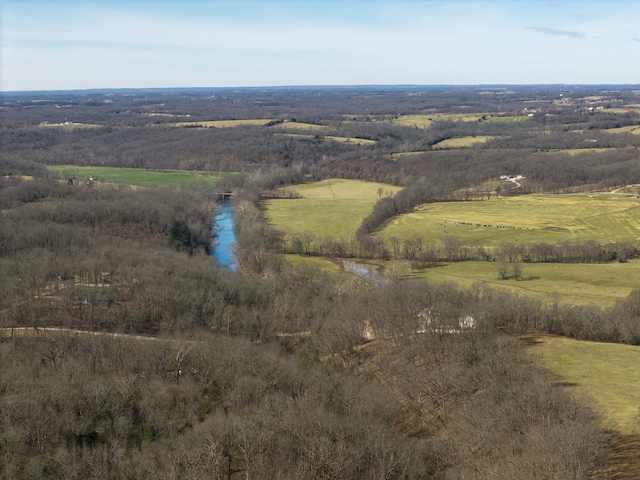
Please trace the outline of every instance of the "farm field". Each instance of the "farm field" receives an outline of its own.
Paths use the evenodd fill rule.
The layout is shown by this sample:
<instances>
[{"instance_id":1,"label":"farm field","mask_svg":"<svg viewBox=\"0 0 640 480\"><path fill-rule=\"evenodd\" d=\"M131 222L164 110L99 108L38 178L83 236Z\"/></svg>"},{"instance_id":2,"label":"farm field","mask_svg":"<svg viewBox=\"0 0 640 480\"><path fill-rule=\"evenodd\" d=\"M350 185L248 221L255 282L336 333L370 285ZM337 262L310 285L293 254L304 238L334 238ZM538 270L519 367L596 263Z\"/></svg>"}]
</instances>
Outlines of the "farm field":
<instances>
[{"instance_id":1,"label":"farm field","mask_svg":"<svg viewBox=\"0 0 640 480\"><path fill-rule=\"evenodd\" d=\"M526 116L500 116L490 115L492 116L487 115L484 121L492 123L508 122L512 122L527 121L532 119L532 117Z\"/></svg>"},{"instance_id":2,"label":"farm field","mask_svg":"<svg viewBox=\"0 0 640 480\"><path fill-rule=\"evenodd\" d=\"M364 218L368 215L379 198L378 189L382 189L383 194L399 191L399 187L378 183L338 179L333 179L315 183L295 186L287 189L297 192L305 197L301 199L277 199L264 202L266 219L272 226L288 235L297 235L309 233L320 238L332 237L337 238L348 235L353 235Z\"/></svg>"},{"instance_id":3,"label":"farm field","mask_svg":"<svg viewBox=\"0 0 640 480\"><path fill-rule=\"evenodd\" d=\"M609 133L630 133L636 135L640 135L640 126L638 125L630 125L632 126L627 126L623 127L607 129L602 131Z\"/></svg>"},{"instance_id":4,"label":"farm field","mask_svg":"<svg viewBox=\"0 0 640 480\"><path fill-rule=\"evenodd\" d=\"M634 280L640 277L640 261L635 260L624 263L590 264L524 263L520 264L522 271L522 280L511 279L499 280L497 274L497 264L493 262L483 262L477 261L453 263L433 268L411 271L406 263L401 263L400 273L408 278L425 279L435 283L454 282L462 287L468 288L476 284L480 284L511 291L522 295L542 297L546 297L551 294L558 294L561 301L576 304L595 303L602 306L611 306L618 300L626 298L631 291L639 286Z\"/></svg>"},{"instance_id":5,"label":"farm field","mask_svg":"<svg viewBox=\"0 0 640 480\"><path fill-rule=\"evenodd\" d=\"M197 121L179 122L171 124L170 125L178 127L187 127L218 128L231 128L239 126L244 126L248 125L259 126L265 125L273 121L273 119L247 119L243 120L223 120L201 121Z\"/></svg>"},{"instance_id":6,"label":"farm field","mask_svg":"<svg viewBox=\"0 0 640 480\"><path fill-rule=\"evenodd\" d=\"M356 198L379 199L379 188L383 189L383 195L390 193L395 193L402 188L381 183L342 179L329 179L308 184L302 184L289 187L289 190L295 190L306 198L325 199Z\"/></svg>"},{"instance_id":7,"label":"farm field","mask_svg":"<svg viewBox=\"0 0 640 480\"><path fill-rule=\"evenodd\" d=\"M504 116L486 113L455 113L451 114L439 113L434 113L430 114L408 115L399 116L389 122L396 125L418 128L422 129L429 128L433 122L439 121L460 122L475 122L479 121L494 122L512 122L530 120L532 117L524 116Z\"/></svg>"},{"instance_id":8,"label":"farm field","mask_svg":"<svg viewBox=\"0 0 640 480\"><path fill-rule=\"evenodd\" d=\"M318 139L325 140L329 140L338 142L343 143L351 143L361 145L373 145L377 142L373 140L351 137L329 136L321 135ZM280 133L275 135L297 138L305 138L314 139L318 136L310 134L300 134L284 133Z\"/></svg>"},{"instance_id":9,"label":"farm field","mask_svg":"<svg viewBox=\"0 0 640 480\"><path fill-rule=\"evenodd\" d=\"M640 346L581 341L561 337L543 336L534 339L534 344L529 348L532 353L539 355L544 365L556 374L577 393L584 394L594 399L602 411L609 426L618 429L625 434L640 433L640 423L638 417L640 402Z\"/></svg>"},{"instance_id":10,"label":"farm field","mask_svg":"<svg viewBox=\"0 0 640 480\"><path fill-rule=\"evenodd\" d=\"M122 183L130 185L148 187L161 187L185 185L203 182L211 186L216 185L223 176L233 175L233 173L177 170L169 170L153 171L144 169L130 168L100 167L86 167L66 165L55 165L46 168L64 178L70 175L82 179L97 178L100 182L115 183Z\"/></svg>"},{"instance_id":11,"label":"farm field","mask_svg":"<svg viewBox=\"0 0 640 480\"><path fill-rule=\"evenodd\" d=\"M455 236L464 244L494 247L503 242L511 242L515 244L534 243L556 243L568 240L593 240L603 243L622 241L637 241L640 237L640 200L634 197L614 194L577 194L573 195L531 195L515 197L503 197L487 201L435 203L421 206L414 212L394 218L377 234L386 238L410 239L420 236L427 242L437 242L448 236Z\"/></svg>"},{"instance_id":12,"label":"farm field","mask_svg":"<svg viewBox=\"0 0 640 480\"><path fill-rule=\"evenodd\" d=\"M286 236L293 236L305 234L311 234L320 239L329 238L340 238L347 235L354 235L361 222L371 211L377 199L370 198L343 198L327 199L311 198L307 199L281 199L269 200L263 203L266 209L265 216L269 224L278 230L284 232Z\"/></svg>"},{"instance_id":13,"label":"farm field","mask_svg":"<svg viewBox=\"0 0 640 480\"><path fill-rule=\"evenodd\" d=\"M575 149L560 149L547 151L535 152L538 154L546 154L565 153L573 156L585 153L595 153L612 152L618 150L617 148L577 148Z\"/></svg>"},{"instance_id":14,"label":"farm field","mask_svg":"<svg viewBox=\"0 0 640 480\"><path fill-rule=\"evenodd\" d=\"M294 130L299 130L328 131L334 131L336 128L326 125L322 125L309 123L299 122L287 121L273 125L273 128L278 128Z\"/></svg>"},{"instance_id":15,"label":"farm field","mask_svg":"<svg viewBox=\"0 0 640 480\"><path fill-rule=\"evenodd\" d=\"M433 122L432 115L404 115L394 119L389 122L393 124L401 126L413 127L423 129L429 128Z\"/></svg>"},{"instance_id":16,"label":"farm field","mask_svg":"<svg viewBox=\"0 0 640 480\"><path fill-rule=\"evenodd\" d=\"M484 143L496 137L490 136L469 136L467 137L462 137L447 139L437 143L433 145L433 149L458 148L462 148L469 147L476 144Z\"/></svg>"},{"instance_id":17,"label":"farm field","mask_svg":"<svg viewBox=\"0 0 640 480\"><path fill-rule=\"evenodd\" d=\"M374 145L377 143L375 140L365 139L353 137L329 136L323 136L323 138L343 143L352 143L360 145Z\"/></svg>"},{"instance_id":18,"label":"farm field","mask_svg":"<svg viewBox=\"0 0 640 480\"><path fill-rule=\"evenodd\" d=\"M102 126L97 124L81 123L70 123L66 124L62 123L45 123L47 124L42 124L37 127L40 128L54 128L66 130L73 130L86 129L99 128Z\"/></svg>"},{"instance_id":19,"label":"farm field","mask_svg":"<svg viewBox=\"0 0 640 480\"><path fill-rule=\"evenodd\" d=\"M379 234L388 239L394 236L402 240L421 236L424 242L439 245L446 236L455 236L468 245L496 246L503 242L518 244L543 242L554 244L567 240L594 240L604 243L612 241L636 241L640 233L640 201L636 198L615 194L537 195L504 198L488 201L438 203L426 205L416 212L393 219ZM521 264L523 279L498 280L495 262L461 262L428 269L412 271L406 261L384 262L388 270L393 267L395 275L438 282L451 281L465 287L480 283L526 295L545 297L557 293L563 301L579 304L594 303L607 306L627 296L636 285L632 280L640 277L640 262L634 260L626 263L592 264ZM289 236L310 234L317 238L344 238L352 235L378 199L378 188L382 188L384 195L398 190L390 185L334 179L288 188L306 197L302 199L278 199L265 202L265 215L271 225ZM477 224L478 219L488 223Z\"/></svg>"}]
</instances>

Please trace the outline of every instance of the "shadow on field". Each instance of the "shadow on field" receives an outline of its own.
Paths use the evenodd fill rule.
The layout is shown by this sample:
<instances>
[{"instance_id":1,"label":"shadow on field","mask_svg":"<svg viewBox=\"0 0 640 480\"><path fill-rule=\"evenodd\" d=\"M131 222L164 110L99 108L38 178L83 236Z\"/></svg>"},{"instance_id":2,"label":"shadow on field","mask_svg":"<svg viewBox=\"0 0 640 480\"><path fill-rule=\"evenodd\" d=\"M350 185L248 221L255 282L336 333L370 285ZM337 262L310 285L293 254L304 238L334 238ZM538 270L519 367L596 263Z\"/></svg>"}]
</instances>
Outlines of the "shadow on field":
<instances>
[{"instance_id":1,"label":"shadow on field","mask_svg":"<svg viewBox=\"0 0 640 480\"><path fill-rule=\"evenodd\" d=\"M625 435L615 431L607 431L608 439L606 443L606 451L607 457L605 466L594 474L593 478L600 480L636 480L640 478L640 435L636 434Z\"/></svg>"}]
</instances>

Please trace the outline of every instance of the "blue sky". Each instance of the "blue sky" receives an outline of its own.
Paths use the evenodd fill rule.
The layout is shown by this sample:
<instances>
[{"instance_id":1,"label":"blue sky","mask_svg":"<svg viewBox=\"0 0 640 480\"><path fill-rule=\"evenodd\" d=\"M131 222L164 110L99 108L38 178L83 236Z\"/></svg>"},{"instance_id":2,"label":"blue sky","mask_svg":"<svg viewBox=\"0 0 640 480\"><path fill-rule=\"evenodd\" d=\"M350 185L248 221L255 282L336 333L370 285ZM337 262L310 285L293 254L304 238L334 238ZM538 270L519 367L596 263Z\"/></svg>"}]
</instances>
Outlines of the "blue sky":
<instances>
[{"instance_id":1,"label":"blue sky","mask_svg":"<svg viewBox=\"0 0 640 480\"><path fill-rule=\"evenodd\" d=\"M235 0L0 0L0 87L1 91L106 88L263 86L290 85L437 84L640 83L640 0L539 0L323 0L253 1Z\"/></svg>"}]
</instances>

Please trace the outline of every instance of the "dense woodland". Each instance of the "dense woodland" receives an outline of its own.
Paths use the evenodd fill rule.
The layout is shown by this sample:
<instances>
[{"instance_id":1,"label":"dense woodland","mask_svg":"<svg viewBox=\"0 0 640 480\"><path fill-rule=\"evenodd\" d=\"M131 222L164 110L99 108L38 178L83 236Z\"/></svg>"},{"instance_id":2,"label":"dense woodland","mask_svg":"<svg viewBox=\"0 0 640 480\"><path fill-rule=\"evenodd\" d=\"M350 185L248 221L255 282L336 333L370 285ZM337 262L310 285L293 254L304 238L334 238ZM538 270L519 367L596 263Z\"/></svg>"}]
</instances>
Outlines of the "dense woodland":
<instances>
[{"instance_id":1,"label":"dense woodland","mask_svg":"<svg viewBox=\"0 0 640 480\"><path fill-rule=\"evenodd\" d=\"M401 279L376 288L349 276L334 278L307 266L291 267L279 253L292 248L263 220L260 201L279 187L333 177L373 180L407 187L395 197L382 197L358 232L354 255L368 257L400 254L422 266L433 262L481 258L488 253L451 247L433 253L408 244L394 249L370 236L387 219L423 203L461 199L473 187L502 174L523 173L528 179L520 193L596 190L640 182L639 136L602 130L640 123L637 112L609 113L616 106L638 103L638 87L434 87L55 92L1 95L0 116L0 444L0 478L209 478L552 479L617 478L606 449L610 437L588 399L575 398L525 352L522 336L536 330L584 339L640 344L640 290L610 308L567 305L554 298L534 299L478 287L470 290ZM55 164L230 171L217 187L135 188L57 178L44 168ZM638 255L637 244L620 245L545 245L517 251L505 245L489 259L510 266L526 261L584 262L625 261ZM215 190L235 193L239 274L217 268L208 254L212 218L217 207ZM536 115L520 122L438 121L427 129L385 123L399 115L478 112L521 116L525 108ZM228 128L173 126L174 122L257 118L328 126L306 138L281 134L306 132L283 123ZM468 149L437 150L431 147L441 139L487 134L496 138ZM376 140L375 146L328 141L324 134ZM91 129L38 125L66 122L100 125ZM336 242L317 254L348 256ZM475 328L460 331L458 324L466 315L475 318ZM566 149L613 148L594 156ZM367 342L366 329L379 331L379 339Z\"/></svg>"}]
</instances>

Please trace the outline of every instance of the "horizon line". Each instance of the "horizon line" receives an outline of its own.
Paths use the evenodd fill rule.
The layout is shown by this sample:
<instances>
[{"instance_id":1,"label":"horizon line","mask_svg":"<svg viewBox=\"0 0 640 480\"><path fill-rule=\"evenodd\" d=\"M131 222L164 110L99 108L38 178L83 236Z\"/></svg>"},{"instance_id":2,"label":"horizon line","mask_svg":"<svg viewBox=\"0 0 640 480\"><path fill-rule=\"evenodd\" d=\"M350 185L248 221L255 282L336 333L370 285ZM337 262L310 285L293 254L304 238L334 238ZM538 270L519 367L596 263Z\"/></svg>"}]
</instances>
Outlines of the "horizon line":
<instances>
[{"instance_id":1,"label":"horizon line","mask_svg":"<svg viewBox=\"0 0 640 480\"><path fill-rule=\"evenodd\" d=\"M485 88L524 87L633 87L640 88L640 83L505 83L449 84L445 83L427 84L398 83L400 84L304 84L249 86L212 86L150 87L100 87L57 89L6 90L0 90L0 95L17 94L70 93L86 93L134 91L156 91L179 90L266 90L289 89L322 89L337 88L341 89L354 88L364 89L369 88L434 88L451 87L462 88L466 87Z\"/></svg>"}]
</instances>

